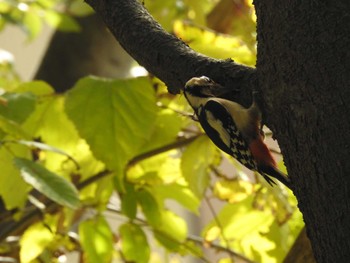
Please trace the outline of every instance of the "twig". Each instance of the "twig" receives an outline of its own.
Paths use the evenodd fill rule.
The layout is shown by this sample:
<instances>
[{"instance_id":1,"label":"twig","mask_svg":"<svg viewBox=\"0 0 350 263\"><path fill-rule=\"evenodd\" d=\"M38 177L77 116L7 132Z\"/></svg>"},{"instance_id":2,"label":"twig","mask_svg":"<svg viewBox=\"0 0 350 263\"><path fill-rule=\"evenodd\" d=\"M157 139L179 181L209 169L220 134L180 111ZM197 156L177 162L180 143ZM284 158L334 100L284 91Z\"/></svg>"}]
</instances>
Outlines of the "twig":
<instances>
[{"instance_id":1,"label":"twig","mask_svg":"<svg viewBox=\"0 0 350 263\"><path fill-rule=\"evenodd\" d=\"M127 165L127 169L128 169L140 162L146 159L167 151L181 147L186 145L192 142L200 136L203 134L199 134L201 135L196 135L189 138L180 139L174 142L149 151L140 155L136 156L129 161Z\"/></svg>"},{"instance_id":2,"label":"twig","mask_svg":"<svg viewBox=\"0 0 350 263\"><path fill-rule=\"evenodd\" d=\"M210 212L211 212L218 227L220 228L223 241L225 242L227 250L229 250L229 242L224 233L224 230L222 225L216 214L216 213L208 197L206 195L204 198L209 208ZM233 258L232 259L233 261Z\"/></svg>"},{"instance_id":3,"label":"twig","mask_svg":"<svg viewBox=\"0 0 350 263\"><path fill-rule=\"evenodd\" d=\"M221 246L221 245L210 242L205 241L203 238L193 235L188 235L186 239L187 241L191 241L198 245L203 246L204 243L209 244L210 247L216 249L217 251L224 252L228 253L231 257L235 257L238 258L246 263L255 263L255 262L236 252L226 247ZM187 246L183 243L181 243L173 239L164 233L156 229L152 228L153 231L156 232L166 238L170 239L174 242L176 242L187 247L187 248L191 250L191 248ZM124 216L124 215L120 210L116 208L112 205L108 205L106 210L112 211L110 212L116 213L122 216ZM141 226L149 227L151 228L147 222L144 219L138 218L133 219L143 225ZM205 262L210 262L209 260L203 257L199 257Z\"/></svg>"},{"instance_id":4,"label":"twig","mask_svg":"<svg viewBox=\"0 0 350 263\"><path fill-rule=\"evenodd\" d=\"M22 231L30 225L37 221L41 219L43 212L48 213L53 213L58 210L62 206L49 199L45 203L45 209L41 210L37 208L32 208L29 213L28 213L18 221L3 228L0 232L0 242L6 238L10 235L14 235ZM79 183L76 187L80 190L102 178L110 174L112 171L105 170Z\"/></svg>"}]
</instances>

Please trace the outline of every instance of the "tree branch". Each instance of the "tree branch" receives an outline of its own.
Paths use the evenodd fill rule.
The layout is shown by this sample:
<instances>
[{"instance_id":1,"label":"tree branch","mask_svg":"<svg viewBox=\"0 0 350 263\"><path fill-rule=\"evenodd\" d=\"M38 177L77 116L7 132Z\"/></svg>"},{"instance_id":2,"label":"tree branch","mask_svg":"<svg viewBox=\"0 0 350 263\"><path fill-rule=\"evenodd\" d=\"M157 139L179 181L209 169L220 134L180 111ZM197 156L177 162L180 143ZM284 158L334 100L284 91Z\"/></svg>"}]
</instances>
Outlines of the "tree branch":
<instances>
[{"instance_id":1,"label":"tree branch","mask_svg":"<svg viewBox=\"0 0 350 263\"><path fill-rule=\"evenodd\" d=\"M216 82L240 92L239 96L235 93L235 97L244 97L243 101L247 100L245 104L249 104L251 91L255 84L255 69L246 66L240 65L231 60L219 60L213 59L198 53L189 48L185 43L173 35L166 32L152 17L140 2L136 0L86 0L102 18L105 23L115 37L123 47L138 63L146 68L150 72L162 80L168 87L170 93L177 94L184 86L185 82L192 77L205 75L211 78Z\"/></svg>"},{"instance_id":2,"label":"tree branch","mask_svg":"<svg viewBox=\"0 0 350 263\"><path fill-rule=\"evenodd\" d=\"M127 169L142 161L146 159L154 156L161 153L184 146L190 143L203 134L198 134L200 135L193 136L189 138L182 138L173 142L173 143L168 144L152 150L141 154L135 157L129 161L127 165Z\"/></svg>"}]
</instances>

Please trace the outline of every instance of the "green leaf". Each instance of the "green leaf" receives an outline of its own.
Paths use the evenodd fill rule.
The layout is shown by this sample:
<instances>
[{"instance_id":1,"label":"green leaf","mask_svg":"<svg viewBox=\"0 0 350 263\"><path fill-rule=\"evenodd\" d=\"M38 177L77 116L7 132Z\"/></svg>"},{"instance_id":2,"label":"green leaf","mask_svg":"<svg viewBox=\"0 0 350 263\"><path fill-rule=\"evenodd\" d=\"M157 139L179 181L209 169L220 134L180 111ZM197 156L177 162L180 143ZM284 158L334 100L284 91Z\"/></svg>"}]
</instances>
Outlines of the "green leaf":
<instances>
[{"instance_id":1,"label":"green leaf","mask_svg":"<svg viewBox=\"0 0 350 263\"><path fill-rule=\"evenodd\" d=\"M28 11L24 13L24 17L23 22L27 30L28 35L30 40L32 40L36 38L41 31L42 29L42 23L41 18L37 11L32 9L29 9Z\"/></svg>"},{"instance_id":2,"label":"green leaf","mask_svg":"<svg viewBox=\"0 0 350 263\"><path fill-rule=\"evenodd\" d=\"M218 164L219 156L220 156L217 150L214 146L212 142L205 136L201 136L188 146L184 152L182 156L181 163L181 167L183 175L189 184L189 188L193 191L196 196L200 198L202 197L209 183L210 175L210 165Z\"/></svg>"},{"instance_id":3,"label":"green leaf","mask_svg":"<svg viewBox=\"0 0 350 263\"><path fill-rule=\"evenodd\" d=\"M157 110L153 88L150 84L147 78L142 78L127 80L111 80L88 77L80 80L73 89L69 91L66 102L66 112L75 125L81 136L86 140L95 156L106 164L109 169L115 170L120 179L123 175L122 171L129 160L140 151L145 143L150 137L154 128L154 124Z\"/></svg>"},{"instance_id":4,"label":"green leaf","mask_svg":"<svg viewBox=\"0 0 350 263\"><path fill-rule=\"evenodd\" d=\"M20 243L20 262L24 263L28 263L33 262L54 239L54 235L47 226L46 226L41 223L36 224L32 225L26 230L21 238Z\"/></svg>"},{"instance_id":5,"label":"green leaf","mask_svg":"<svg viewBox=\"0 0 350 263\"><path fill-rule=\"evenodd\" d=\"M7 101L6 105L4 105L0 104L0 115L1 115L5 117L18 123L21 123L34 111L36 102L36 97L31 93L28 92L24 93L7 93L1 96Z\"/></svg>"},{"instance_id":6,"label":"green leaf","mask_svg":"<svg viewBox=\"0 0 350 263\"><path fill-rule=\"evenodd\" d=\"M57 148L43 143L33 141L19 140L17 141L12 141L12 142L24 145L42 150L47 151L53 152L67 157L73 162L74 162L77 167L77 169L79 169L79 165L76 160L72 159L74 158L72 157L65 152L60 149Z\"/></svg>"},{"instance_id":7,"label":"green leaf","mask_svg":"<svg viewBox=\"0 0 350 263\"><path fill-rule=\"evenodd\" d=\"M173 142L177 139L178 134L182 128L183 120L179 114L171 110L167 109L163 109L158 112L157 117L155 121L153 132L148 142L144 146L141 153L146 152Z\"/></svg>"},{"instance_id":8,"label":"green leaf","mask_svg":"<svg viewBox=\"0 0 350 263\"><path fill-rule=\"evenodd\" d=\"M127 177L128 181L135 183L140 183L148 185L159 185L163 183L169 183L178 179L183 179L180 168L180 159L175 155L179 155L177 150L171 150L166 152L165 152L148 158L131 167L128 171Z\"/></svg>"},{"instance_id":9,"label":"green leaf","mask_svg":"<svg viewBox=\"0 0 350 263\"><path fill-rule=\"evenodd\" d=\"M121 194L121 204L122 212L126 215L131 219L133 219L136 217L137 207L137 202L136 193L134 188L132 184L128 183L126 183L125 186L126 192Z\"/></svg>"},{"instance_id":10,"label":"green leaf","mask_svg":"<svg viewBox=\"0 0 350 263\"><path fill-rule=\"evenodd\" d=\"M113 254L113 235L107 222L103 216L98 216L97 218L85 221L79 224L79 233L81 245L85 253L86 258L88 262L92 263L99 262L111 262Z\"/></svg>"},{"instance_id":11,"label":"green leaf","mask_svg":"<svg viewBox=\"0 0 350 263\"><path fill-rule=\"evenodd\" d=\"M0 115L0 131L3 131L5 134L1 134L0 132L0 138L6 134L7 134L20 139L24 138L25 139L29 139L30 137L20 126L19 124L15 122Z\"/></svg>"},{"instance_id":12,"label":"green leaf","mask_svg":"<svg viewBox=\"0 0 350 263\"><path fill-rule=\"evenodd\" d=\"M78 192L72 183L71 183L62 177L51 172L42 166L36 163L26 159L22 158L15 158L14 161L15 164L20 171L21 175L26 182L32 186L37 190L45 195L52 200L62 205L67 206L73 209L79 207L79 201Z\"/></svg>"},{"instance_id":13,"label":"green leaf","mask_svg":"<svg viewBox=\"0 0 350 263\"><path fill-rule=\"evenodd\" d=\"M24 129L30 133L33 138L40 138L41 142L61 150L70 156L71 156L78 162L80 167L79 174L82 180L88 178L92 175L104 170L104 165L95 159L85 140L80 137L72 122L68 118L64 110L64 97L59 95L54 96L45 96L37 105L35 112L32 113L23 126ZM44 156L40 156L45 162L45 167L51 171L59 174L68 178L70 174L77 173L76 165L72 162L67 162L67 157L64 155L59 155L53 152L45 152ZM47 91L47 87L42 86L42 92Z\"/></svg>"},{"instance_id":14,"label":"green leaf","mask_svg":"<svg viewBox=\"0 0 350 263\"><path fill-rule=\"evenodd\" d=\"M271 224L274 220L274 217L269 210L262 211L254 209L253 204L254 196L250 196L243 201L238 203L225 205L215 218L205 228L203 232L204 238L209 241L219 238L222 240L222 234L224 234L226 240L231 240L230 245L234 249L243 254L254 259L254 261L261 262L275 262L267 253L272 249L274 245L263 233L267 233ZM217 222L221 222L219 227Z\"/></svg>"},{"instance_id":15,"label":"green leaf","mask_svg":"<svg viewBox=\"0 0 350 263\"><path fill-rule=\"evenodd\" d=\"M13 8L12 7L9 2L5 1L1 1L0 4L0 13L6 13L11 12L9 11Z\"/></svg>"},{"instance_id":16,"label":"green leaf","mask_svg":"<svg viewBox=\"0 0 350 263\"><path fill-rule=\"evenodd\" d=\"M182 244L185 240L187 236L187 225L185 221L180 217L170 211L166 210L167 211L161 211L161 221L159 225L155 227L155 236L160 243L168 249L172 251L178 251L181 247Z\"/></svg>"},{"instance_id":17,"label":"green leaf","mask_svg":"<svg viewBox=\"0 0 350 263\"><path fill-rule=\"evenodd\" d=\"M150 254L150 250L148 242L145 234L141 228L137 225L131 223L127 223L120 226L119 231L121 236L122 244L122 250L124 258L129 262L141 263L145 263L149 262Z\"/></svg>"},{"instance_id":18,"label":"green leaf","mask_svg":"<svg viewBox=\"0 0 350 263\"><path fill-rule=\"evenodd\" d=\"M141 206L142 210L150 225L154 226L158 226L161 222L161 213L160 208L156 200L151 193L146 190L141 190L137 192L137 199Z\"/></svg>"},{"instance_id":19,"label":"green leaf","mask_svg":"<svg viewBox=\"0 0 350 263\"><path fill-rule=\"evenodd\" d=\"M188 189L188 187L175 183L171 183L173 184L163 184L155 186L152 190L155 194L163 199L173 199L175 200L186 208L190 210L190 211L198 214L198 210L200 203L199 199L193 194L193 192Z\"/></svg>"},{"instance_id":20,"label":"green leaf","mask_svg":"<svg viewBox=\"0 0 350 263\"><path fill-rule=\"evenodd\" d=\"M14 165L13 160L13 155L28 158L30 157L30 153L27 147L20 145L16 144L12 144L5 147L0 147L0 161L1 165L0 182L0 195L4 202L8 210L18 207L23 207L27 199L27 194L30 189L29 184L25 183L20 174L18 170Z\"/></svg>"},{"instance_id":21,"label":"green leaf","mask_svg":"<svg viewBox=\"0 0 350 263\"><path fill-rule=\"evenodd\" d=\"M80 28L80 26L75 19L70 16L60 13L58 13L54 11L46 10L45 14L44 12L45 18L47 23L53 27L65 32L79 32Z\"/></svg>"},{"instance_id":22,"label":"green leaf","mask_svg":"<svg viewBox=\"0 0 350 263\"><path fill-rule=\"evenodd\" d=\"M184 42L189 43L190 47L199 52L218 59L225 59L229 57L233 58L237 62L253 66L255 65L256 58L254 53L250 49L242 40L241 38L234 36L218 34L211 30L207 30L202 27L186 24L180 21L176 21L174 25L174 31L177 37L183 40Z\"/></svg>"},{"instance_id":23,"label":"green leaf","mask_svg":"<svg viewBox=\"0 0 350 263\"><path fill-rule=\"evenodd\" d=\"M71 1L67 7L67 12L75 17L82 17L90 15L94 13L94 10L86 3L82 1Z\"/></svg>"},{"instance_id":24,"label":"green leaf","mask_svg":"<svg viewBox=\"0 0 350 263\"><path fill-rule=\"evenodd\" d=\"M253 185L249 182L244 181L240 180L218 180L220 181L216 181L214 187L214 191L213 191L215 196L222 200L226 200L230 203L236 203L241 201L245 199L249 196L253 194L254 190L254 185Z\"/></svg>"},{"instance_id":25,"label":"green leaf","mask_svg":"<svg viewBox=\"0 0 350 263\"><path fill-rule=\"evenodd\" d=\"M45 96L54 94L54 89L47 83L43 81L37 80L34 81L26 82L19 84L15 90L15 92L35 94L37 96L45 95Z\"/></svg>"}]
</instances>

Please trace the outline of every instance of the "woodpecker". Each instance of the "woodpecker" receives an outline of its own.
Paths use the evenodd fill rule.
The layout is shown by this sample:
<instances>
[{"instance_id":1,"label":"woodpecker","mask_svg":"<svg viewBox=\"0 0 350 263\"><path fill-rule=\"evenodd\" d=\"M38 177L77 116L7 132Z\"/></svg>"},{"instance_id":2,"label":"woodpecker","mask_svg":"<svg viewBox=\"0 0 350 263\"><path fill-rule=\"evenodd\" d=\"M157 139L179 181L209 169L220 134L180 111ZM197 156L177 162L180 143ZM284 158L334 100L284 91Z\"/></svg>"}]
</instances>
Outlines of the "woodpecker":
<instances>
[{"instance_id":1,"label":"woodpecker","mask_svg":"<svg viewBox=\"0 0 350 263\"><path fill-rule=\"evenodd\" d=\"M208 136L218 148L230 155L251 170L256 171L261 174L270 185L276 184L271 177L277 179L288 187L290 187L290 181L288 177L277 168L277 165L270 151L264 142L264 134L261 129L261 113L254 99L251 106L247 109L235 102L221 98L215 97L212 93L224 88L207 77L203 76L201 77L194 77L187 82L184 89L184 94L188 102L192 107L199 122Z\"/></svg>"}]
</instances>

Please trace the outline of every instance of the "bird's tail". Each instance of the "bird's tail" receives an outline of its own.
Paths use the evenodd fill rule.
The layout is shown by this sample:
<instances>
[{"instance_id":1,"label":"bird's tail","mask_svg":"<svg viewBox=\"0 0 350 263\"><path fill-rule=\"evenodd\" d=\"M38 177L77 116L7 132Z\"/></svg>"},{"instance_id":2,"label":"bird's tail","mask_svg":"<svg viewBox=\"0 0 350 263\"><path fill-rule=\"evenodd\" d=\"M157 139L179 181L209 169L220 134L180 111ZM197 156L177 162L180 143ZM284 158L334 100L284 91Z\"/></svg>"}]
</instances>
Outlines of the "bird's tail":
<instances>
[{"instance_id":1,"label":"bird's tail","mask_svg":"<svg viewBox=\"0 0 350 263\"><path fill-rule=\"evenodd\" d=\"M263 165L258 167L259 173L261 173L267 181L268 181L270 185L272 180L273 183L273 180L269 177L272 177L276 179L289 188L291 187L291 182L289 177L278 169L277 167L271 166L267 166Z\"/></svg>"}]
</instances>

